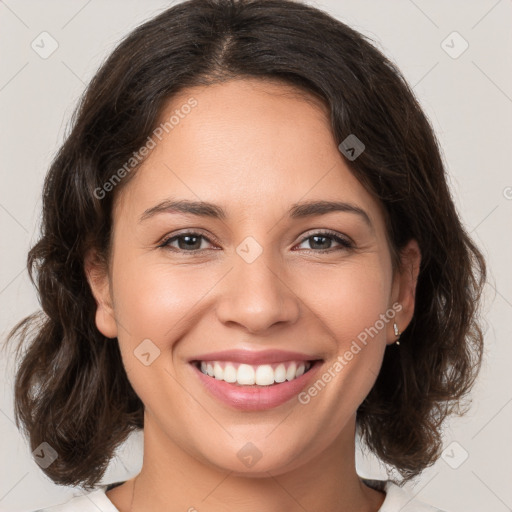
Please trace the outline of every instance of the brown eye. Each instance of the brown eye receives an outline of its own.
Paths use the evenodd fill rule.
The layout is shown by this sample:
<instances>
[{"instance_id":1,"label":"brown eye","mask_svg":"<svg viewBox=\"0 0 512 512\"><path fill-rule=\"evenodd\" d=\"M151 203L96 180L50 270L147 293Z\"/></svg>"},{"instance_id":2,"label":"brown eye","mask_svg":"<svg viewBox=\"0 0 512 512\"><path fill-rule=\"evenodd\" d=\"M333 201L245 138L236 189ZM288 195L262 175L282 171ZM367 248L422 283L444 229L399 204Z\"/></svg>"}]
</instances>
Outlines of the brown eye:
<instances>
[{"instance_id":1,"label":"brown eye","mask_svg":"<svg viewBox=\"0 0 512 512\"><path fill-rule=\"evenodd\" d=\"M304 238L301 242L301 244L309 240L310 250L317 252L329 252L344 249L349 249L353 248L353 244L348 240L339 236L332 232L329 231L325 232L318 232ZM332 246L333 241L341 246L337 248Z\"/></svg>"},{"instance_id":2,"label":"brown eye","mask_svg":"<svg viewBox=\"0 0 512 512\"><path fill-rule=\"evenodd\" d=\"M349 240L333 232L326 231L324 232L316 232L302 239L301 244L308 241L310 247L305 250L322 253L354 248L354 246ZM168 238L163 241L158 247L165 248L176 252L189 253L194 253L201 252L209 248L202 246L202 242L205 241L211 244L210 240L205 236L200 233L194 232L184 232ZM332 247L333 242L340 247Z\"/></svg>"},{"instance_id":3,"label":"brown eye","mask_svg":"<svg viewBox=\"0 0 512 512\"><path fill-rule=\"evenodd\" d=\"M203 240L210 242L203 234L192 232L185 232L167 239L158 247L167 247L173 250L184 252L196 252L206 249L200 246ZM177 247L170 245L175 242L178 243Z\"/></svg>"}]
</instances>

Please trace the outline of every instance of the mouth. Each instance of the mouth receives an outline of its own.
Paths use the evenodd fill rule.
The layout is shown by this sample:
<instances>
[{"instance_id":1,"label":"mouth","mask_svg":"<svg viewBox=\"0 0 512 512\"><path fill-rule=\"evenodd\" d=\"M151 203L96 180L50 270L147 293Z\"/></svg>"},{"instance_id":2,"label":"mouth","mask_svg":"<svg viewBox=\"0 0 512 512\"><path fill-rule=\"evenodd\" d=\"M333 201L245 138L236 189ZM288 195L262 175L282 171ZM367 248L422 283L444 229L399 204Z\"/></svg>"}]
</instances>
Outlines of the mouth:
<instances>
[{"instance_id":1,"label":"mouth","mask_svg":"<svg viewBox=\"0 0 512 512\"><path fill-rule=\"evenodd\" d=\"M234 361L206 361L194 360L189 362L198 369L202 374L211 378L242 387L266 387L273 386L294 380L309 372L314 364L323 360L308 360L310 361L294 360L269 364L256 365L241 363Z\"/></svg>"},{"instance_id":2,"label":"mouth","mask_svg":"<svg viewBox=\"0 0 512 512\"><path fill-rule=\"evenodd\" d=\"M315 360L293 360L267 364L255 365L231 361L195 360L189 361L189 366L198 379L210 398L214 398L221 404L240 411L260 411L274 408L291 401L298 396L301 391L312 383L323 363L322 359Z\"/></svg>"}]
</instances>

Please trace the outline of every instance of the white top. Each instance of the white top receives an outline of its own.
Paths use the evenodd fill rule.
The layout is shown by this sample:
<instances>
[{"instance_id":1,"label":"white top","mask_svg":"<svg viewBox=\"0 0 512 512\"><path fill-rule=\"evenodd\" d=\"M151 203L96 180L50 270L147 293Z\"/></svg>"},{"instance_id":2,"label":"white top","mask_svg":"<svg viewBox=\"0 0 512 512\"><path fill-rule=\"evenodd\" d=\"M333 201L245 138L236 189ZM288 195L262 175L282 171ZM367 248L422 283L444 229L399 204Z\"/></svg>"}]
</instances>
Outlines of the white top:
<instances>
[{"instance_id":1,"label":"white top","mask_svg":"<svg viewBox=\"0 0 512 512\"><path fill-rule=\"evenodd\" d=\"M99 512L120 512L109 499L106 494L108 485L98 486L98 489L89 493L75 496L63 504L35 511L36 512ZM386 495L385 499L378 512L444 512L439 509L428 505L417 500L411 495L403 489L389 481L381 482ZM379 483L376 481L368 481L368 483Z\"/></svg>"}]
</instances>

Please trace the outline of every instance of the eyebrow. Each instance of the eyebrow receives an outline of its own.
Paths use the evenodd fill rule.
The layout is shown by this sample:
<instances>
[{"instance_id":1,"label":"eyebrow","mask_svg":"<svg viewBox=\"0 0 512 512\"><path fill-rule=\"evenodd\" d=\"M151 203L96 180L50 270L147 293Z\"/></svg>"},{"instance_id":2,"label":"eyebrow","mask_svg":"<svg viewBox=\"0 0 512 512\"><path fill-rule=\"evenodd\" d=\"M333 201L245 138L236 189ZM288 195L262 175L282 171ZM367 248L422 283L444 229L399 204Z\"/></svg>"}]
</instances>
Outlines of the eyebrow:
<instances>
[{"instance_id":1,"label":"eyebrow","mask_svg":"<svg viewBox=\"0 0 512 512\"><path fill-rule=\"evenodd\" d=\"M227 218L226 212L218 205L209 202L184 200L175 200L167 199L152 207L144 211L139 220L141 222L162 213L181 213L203 217L210 217L215 219L224 220ZM372 230L373 226L369 216L366 211L356 205L345 202L320 200L294 203L289 210L289 216L294 219L304 218L328 214L334 212L345 212L355 214L361 217Z\"/></svg>"}]
</instances>

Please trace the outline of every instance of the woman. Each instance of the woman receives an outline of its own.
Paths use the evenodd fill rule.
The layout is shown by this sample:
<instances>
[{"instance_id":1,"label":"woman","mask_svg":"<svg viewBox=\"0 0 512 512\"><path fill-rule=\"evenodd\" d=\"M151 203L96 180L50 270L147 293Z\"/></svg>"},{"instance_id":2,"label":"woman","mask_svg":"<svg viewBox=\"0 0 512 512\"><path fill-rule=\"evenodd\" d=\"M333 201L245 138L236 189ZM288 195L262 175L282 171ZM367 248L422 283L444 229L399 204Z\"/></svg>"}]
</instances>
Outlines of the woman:
<instances>
[{"instance_id":1,"label":"woman","mask_svg":"<svg viewBox=\"0 0 512 512\"><path fill-rule=\"evenodd\" d=\"M57 484L81 486L91 493L48 511L243 510L398 512L435 510L408 495L397 485L413 478L438 458L441 448L441 424L472 387L481 359L483 339L476 312L487 268L479 251L462 227L449 192L437 142L430 125L399 70L358 33L318 9L297 2L277 0L192 0L176 5L136 29L115 50L91 82L77 111L73 129L52 164L45 182L42 237L29 253L28 271L35 272L44 315L25 318L10 334L30 343L21 360L15 383L16 419L25 432L44 472ZM117 447L135 430L144 429L144 459L141 472L131 480L95 489ZM400 477L380 482L361 479L355 469L355 433Z\"/></svg>"}]
</instances>

